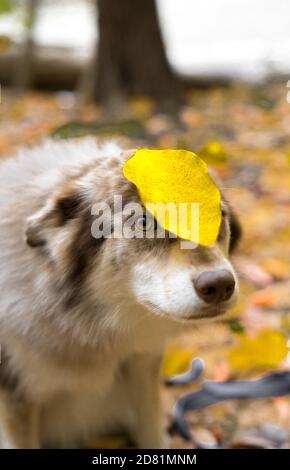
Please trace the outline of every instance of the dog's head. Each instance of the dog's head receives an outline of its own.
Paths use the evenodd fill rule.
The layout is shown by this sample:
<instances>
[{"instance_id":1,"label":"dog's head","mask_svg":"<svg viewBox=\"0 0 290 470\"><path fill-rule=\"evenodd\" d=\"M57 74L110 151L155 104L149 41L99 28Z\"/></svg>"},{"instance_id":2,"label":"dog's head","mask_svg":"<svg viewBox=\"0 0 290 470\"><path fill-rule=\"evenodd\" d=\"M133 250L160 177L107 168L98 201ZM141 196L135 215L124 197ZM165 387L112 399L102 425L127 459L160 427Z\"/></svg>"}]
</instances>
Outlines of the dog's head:
<instances>
[{"instance_id":1,"label":"dog's head","mask_svg":"<svg viewBox=\"0 0 290 470\"><path fill-rule=\"evenodd\" d=\"M166 316L180 320L197 319L216 316L226 311L234 303L238 288L237 278L229 258L237 243L240 236L239 224L228 203L222 198L222 221L217 242L213 247L196 246L190 249L184 249L179 239L166 232L162 238L158 234L158 225L155 220L149 217L141 203L136 187L124 178L122 171L123 162L132 154L124 152L121 156L104 160L96 160L73 174L67 176L40 210L29 218L26 234L27 244L42 256L47 257L50 261L50 266L67 308L73 308L83 303L94 305L99 309L110 306L141 306L153 315ZM134 210L136 204L139 209Z\"/></svg>"}]
</instances>

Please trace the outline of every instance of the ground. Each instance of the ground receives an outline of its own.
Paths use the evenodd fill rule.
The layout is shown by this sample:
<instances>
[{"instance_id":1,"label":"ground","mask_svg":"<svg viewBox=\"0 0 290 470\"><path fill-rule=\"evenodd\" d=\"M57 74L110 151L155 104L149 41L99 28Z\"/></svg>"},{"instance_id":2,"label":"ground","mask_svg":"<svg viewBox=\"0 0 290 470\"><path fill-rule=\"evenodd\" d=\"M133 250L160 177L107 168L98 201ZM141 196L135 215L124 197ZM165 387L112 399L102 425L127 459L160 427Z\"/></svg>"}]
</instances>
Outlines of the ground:
<instances>
[{"instance_id":1,"label":"ground","mask_svg":"<svg viewBox=\"0 0 290 470\"><path fill-rule=\"evenodd\" d=\"M289 369L290 300L289 296L290 284L290 106L284 81L260 86L234 85L227 87L214 87L204 90L193 90L187 93L184 105L177 111L168 115L158 111L154 102L142 97L134 99L122 113L122 123L117 125L105 122L104 110L86 105L76 112L72 108L75 99L72 94L60 93L47 95L33 92L15 98L10 90L2 90L2 103L0 109L0 153L3 158L8 154L14 154L20 146L34 144L58 129L56 136L61 137L90 132L102 137L118 133L126 146L133 147L137 144L160 148L186 148L194 151L204 158L220 175L224 192L242 221L244 236L234 261L241 280L241 293L239 302L229 316L207 328L201 327L198 332L189 333L169 345L163 369L165 378L187 370L191 357L200 356L205 362L205 372L199 383L184 387L163 387L166 423L170 429L173 405L178 397L199 387L203 379L222 380L258 377L271 371ZM198 443L204 445L221 445L225 447L290 447L290 397L280 397L251 401L230 401L188 414L193 439L189 443L173 433L173 446L178 447L192 447ZM61 127L71 120L73 114L77 121L90 122L90 126L77 124Z\"/></svg>"}]
</instances>

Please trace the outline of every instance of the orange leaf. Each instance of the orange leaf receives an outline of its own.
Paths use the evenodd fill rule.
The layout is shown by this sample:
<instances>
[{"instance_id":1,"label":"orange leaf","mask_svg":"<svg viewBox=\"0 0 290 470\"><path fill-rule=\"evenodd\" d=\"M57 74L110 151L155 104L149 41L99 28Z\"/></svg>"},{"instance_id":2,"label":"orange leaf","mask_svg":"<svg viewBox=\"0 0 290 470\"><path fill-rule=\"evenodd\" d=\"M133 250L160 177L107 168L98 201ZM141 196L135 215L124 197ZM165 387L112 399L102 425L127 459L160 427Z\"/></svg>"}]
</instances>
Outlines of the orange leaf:
<instances>
[{"instance_id":1,"label":"orange leaf","mask_svg":"<svg viewBox=\"0 0 290 470\"><path fill-rule=\"evenodd\" d=\"M277 301L277 297L273 291L269 290L264 290L256 292L251 296L251 303L256 306L263 307L272 307L275 303Z\"/></svg>"}]
</instances>

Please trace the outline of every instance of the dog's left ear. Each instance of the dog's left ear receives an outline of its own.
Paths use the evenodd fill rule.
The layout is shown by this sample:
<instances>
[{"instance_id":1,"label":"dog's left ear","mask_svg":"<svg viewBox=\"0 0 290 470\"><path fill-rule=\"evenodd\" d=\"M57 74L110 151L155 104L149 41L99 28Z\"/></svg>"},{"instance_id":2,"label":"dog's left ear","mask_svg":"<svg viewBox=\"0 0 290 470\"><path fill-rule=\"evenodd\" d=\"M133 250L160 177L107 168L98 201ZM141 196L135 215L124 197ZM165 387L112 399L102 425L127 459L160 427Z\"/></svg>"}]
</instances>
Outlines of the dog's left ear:
<instances>
[{"instance_id":1,"label":"dog's left ear","mask_svg":"<svg viewBox=\"0 0 290 470\"><path fill-rule=\"evenodd\" d=\"M230 208L229 213L230 238L229 249L230 254L234 252L238 245L242 235L242 230L241 225L237 216L234 211Z\"/></svg>"}]
</instances>

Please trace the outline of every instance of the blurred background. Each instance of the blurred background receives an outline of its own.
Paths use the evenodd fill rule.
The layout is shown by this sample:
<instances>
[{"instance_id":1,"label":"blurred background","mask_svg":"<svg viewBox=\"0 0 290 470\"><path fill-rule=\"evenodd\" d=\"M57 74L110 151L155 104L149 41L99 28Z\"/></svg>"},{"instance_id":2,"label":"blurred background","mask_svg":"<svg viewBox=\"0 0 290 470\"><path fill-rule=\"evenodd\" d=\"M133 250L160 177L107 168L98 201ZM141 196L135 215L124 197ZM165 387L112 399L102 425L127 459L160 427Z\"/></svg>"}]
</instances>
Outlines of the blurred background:
<instances>
[{"instance_id":1,"label":"blurred background","mask_svg":"<svg viewBox=\"0 0 290 470\"><path fill-rule=\"evenodd\" d=\"M209 327L184 335L168 346L163 369L164 378L168 379L187 370L193 357L201 356L206 366L201 377L193 384L163 388L165 419L175 447L227 447L290 448L290 355L290 170L290 0L194 0L28 0L0 0L0 158L16 154L19 147L35 144L48 136L64 138L94 135L99 139L115 138L128 148L137 145L156 148L186 148L199 154L221 177L225 193L242 223L244 236L234 260L241 280L241 296L238 304L228 317ZM241 379L253 380L274 373L282 373L285 394L270 388L269 397L252 400L231 400L186 414L192 437L188 442L172 429L173 405L179 397L202 387L204 379L219 381L236 380L239 387ZM111 441L111 446L123 445L118 441Z\"/></svg>"},{"instance_id":2,"label":"blurred background","mask_svg":"<svg viewBox=\"0 0 290 470\"><path fill-rule=\"evenodd\" d=\"M209 0L190 2L186 0L156 0L162 32L169 61L174 70L181 74L218 78L233 77L248 79L252 81L275 75L288 74L290 66L289 50L290 42L289 22L290 8L288 0L258 0L254 3L249 0ZM35 47L35 81L40 83L38 66L40 61L62 58L63 63L74 62L78 69L73 77L66 77L67 85L72 85L79 69L83 68L93 55L99 38L100 29L97 20L98 13L97 0L0 0L0 24L2 52L7 47L5 58L10 65L0 72L2 81L12 79L11 74L10 55L20 53L21 44L31 36ZM137 30L138 26L133 20L142 21L142 16L137 7L132 5L130 14ZM104 8L110 10L117 6L109 1ZM121 2L118 8L123 9ZM56 72L47 72L51 75Z\"/></svg>"}]
</instances>

